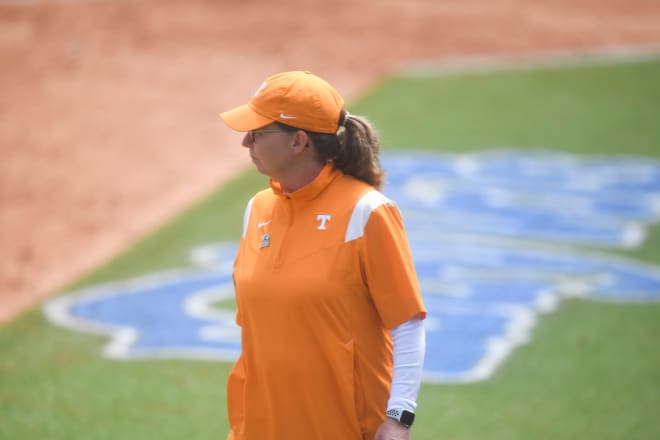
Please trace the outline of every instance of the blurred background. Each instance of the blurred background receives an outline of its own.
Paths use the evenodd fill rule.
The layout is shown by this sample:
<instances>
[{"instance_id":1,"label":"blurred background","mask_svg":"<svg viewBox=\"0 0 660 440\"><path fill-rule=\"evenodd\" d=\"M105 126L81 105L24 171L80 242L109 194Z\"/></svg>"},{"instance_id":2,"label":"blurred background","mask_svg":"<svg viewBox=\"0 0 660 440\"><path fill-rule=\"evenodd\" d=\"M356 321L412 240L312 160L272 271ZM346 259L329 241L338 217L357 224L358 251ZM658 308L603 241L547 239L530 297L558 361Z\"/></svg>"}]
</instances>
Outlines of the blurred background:
<instances>
[{"instance_id":1,"label":"blurred background","mask_svg":"<svg viewBox=\"0 0 660 440\"><path fill-rule=\"evenodd\" d=\"M240 137L223 127L217 116L220 111L245 102L265 77L282 70L308 69L329 80L350 101L386 75L418 60L437 60L475 55L515 55L557 50L660 43L660 3L652 0L579 1L471 0L456 2L429 0L393 1L237 0L0 0L0 305L0 324L114 255L159 224L246 167L248 155L239 147Z\"/></svg>"},{"instance_id":2,"label":"blurred background","mask_svg":"<svg viewBox=\"0 0 660 440\"><path fill-rule=\"evenodd\" d=\"M230 362L202 362L184 350L182 340L195 348L224 347L223 329L233 327L231 264L246 200L266 183L251 167L239 136L220 122L219 112L247 101L266 76L282 70L307 69L327 79L344 95L351 113L368 115L382 134L389 192L404 212L429 313L426 369L432 373L422 389L415 439L586 439L659 438L660 364L656 335L660 334L660 231L658 202L660 179L660 3L656 0L466 0L459 2L431 0L287 0L278 3L261 0L0 0L0 439L63 438L224 438L228 429L224 393ZM204 313L192 316L187 308L193 298L199 313L198 285L173 278L171 268L202 264L187 270L220 286L216 298L203 290Z\"/></svg>"}]
</instances>

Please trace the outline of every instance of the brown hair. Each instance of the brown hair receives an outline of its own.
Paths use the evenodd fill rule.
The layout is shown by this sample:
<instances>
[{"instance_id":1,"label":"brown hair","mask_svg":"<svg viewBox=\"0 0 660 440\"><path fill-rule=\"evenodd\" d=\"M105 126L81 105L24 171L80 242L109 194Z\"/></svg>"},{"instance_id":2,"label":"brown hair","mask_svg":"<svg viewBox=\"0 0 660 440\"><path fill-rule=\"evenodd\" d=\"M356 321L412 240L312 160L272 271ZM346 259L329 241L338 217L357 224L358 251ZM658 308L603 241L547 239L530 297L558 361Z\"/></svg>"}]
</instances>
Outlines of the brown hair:
<instances>
[{"instance_id":1,"label":"brown hair","mask_svg":"<svg viewBox=\"0 0 660 440\"><path fill-rule=\"evenodd\" d=\"M380 189L384 182L384 173L380 165L380 139L372 123L364 117L350 115L343 109L340 116L339 131L335 134L329 134L305 131L308 135L319 159L323 163L332 161L338 169L347 174ZM296 131L300 129L276 122L277 125L287 131Z\"/></svg>"}]
</instances>

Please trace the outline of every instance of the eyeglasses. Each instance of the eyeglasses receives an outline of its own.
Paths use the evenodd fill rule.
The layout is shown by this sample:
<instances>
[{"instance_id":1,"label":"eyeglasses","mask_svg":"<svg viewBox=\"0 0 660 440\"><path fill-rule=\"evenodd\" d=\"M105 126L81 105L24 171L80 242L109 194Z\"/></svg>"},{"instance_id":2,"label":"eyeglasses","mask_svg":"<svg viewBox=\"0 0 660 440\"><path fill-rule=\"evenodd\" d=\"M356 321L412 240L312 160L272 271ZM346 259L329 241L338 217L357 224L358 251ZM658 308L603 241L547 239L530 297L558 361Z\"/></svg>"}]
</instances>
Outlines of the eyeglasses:
<instances>
[{"instance_id":1,"label":"eyeglasses","mask_svg":"<svg viewBox=\"0 0 660 440\"><path fill-rule=\"evenodd\" d=\"M273 129L266 129L264 130L251 130L247 132L248 139L249 139L252 144L256 141L256 134L274 133L277 132L281 133L285 131L281 130Z\"/></svg>"}]
</instances>

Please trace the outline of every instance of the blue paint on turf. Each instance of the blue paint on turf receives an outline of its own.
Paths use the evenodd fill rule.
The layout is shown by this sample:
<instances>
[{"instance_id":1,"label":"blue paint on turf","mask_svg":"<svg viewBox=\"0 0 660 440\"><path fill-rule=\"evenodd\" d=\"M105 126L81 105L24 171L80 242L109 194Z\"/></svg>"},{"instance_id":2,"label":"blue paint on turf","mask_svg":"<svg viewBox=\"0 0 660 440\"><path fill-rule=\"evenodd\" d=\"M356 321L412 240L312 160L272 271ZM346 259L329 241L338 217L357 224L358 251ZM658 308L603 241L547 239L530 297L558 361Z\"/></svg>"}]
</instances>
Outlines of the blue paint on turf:
<instances>
[{"instance_id":1,"label":"blue paint on turf","mask_svg":"<svg viewBox=\"0 0 660 440\"><path fill-rule=\"evenodd\" d=\"M443 382L468 382L488 378L515 347L530 340L531 330L541 315L554 310L563 297L571 296L606 301L660 301L660 268L602 253L584 253L576 245L588 245L605 249L632 248L643 242L647 227L660 219L660 163L634 158L585 158L550 152L524 153L507 151L464 155L387 155L383 161L389 177L384 192L398 203L404 217L428 313L425 380ZM185 272L152 275L146 278L99 286L55 298L47 303L44 310L53 322L78 329L112 336L104 351L105 355L114 358L175 357L232 360L240 353L239 333L231 311L217 310L212 303L232 296L231 266L236 248L232 243L198 247L192 254L198 266Z\"/></svg>"}]
</instances>

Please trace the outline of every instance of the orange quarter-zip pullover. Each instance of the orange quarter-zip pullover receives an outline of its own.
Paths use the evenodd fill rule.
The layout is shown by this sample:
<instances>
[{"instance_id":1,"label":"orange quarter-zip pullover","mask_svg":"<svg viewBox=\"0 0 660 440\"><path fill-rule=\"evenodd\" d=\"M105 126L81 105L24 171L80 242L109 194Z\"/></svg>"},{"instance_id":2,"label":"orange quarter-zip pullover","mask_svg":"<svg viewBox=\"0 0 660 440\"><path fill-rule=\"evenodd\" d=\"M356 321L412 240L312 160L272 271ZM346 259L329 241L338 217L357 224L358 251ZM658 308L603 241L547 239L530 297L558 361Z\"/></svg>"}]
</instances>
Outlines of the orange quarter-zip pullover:
<instances>
[{"instance_id":1,"label":"orange quarter-zip pullover","mask_svg":"<svg viewBox=\"0 0 660 440\"><path fill-rule=\"evenodd\" d=\"M367 184L346 175L328 163L313 182L292 194L283 193L278 183L271 181L271 188L260 192L251 199L245 212L243 233L234 268L238 323L242 330L242 353L232 370L228 383L228 407L231 429L229 440L354 440L371 439L384 419L391 382L392 366L392 343L388 330L416 316L425 317L425 312L401 216L393 202Z\"/></svg>"}]
</instances>

